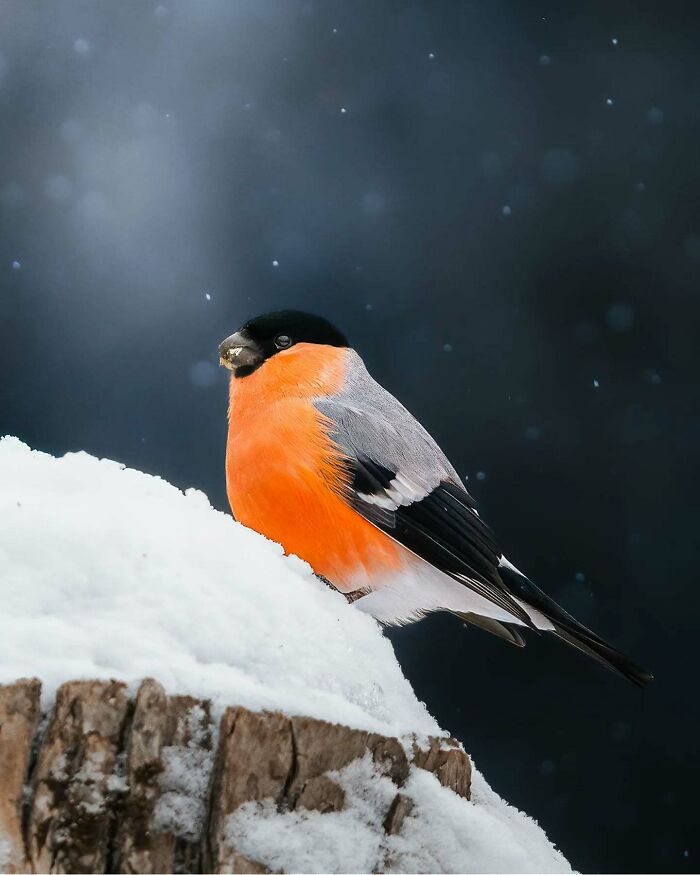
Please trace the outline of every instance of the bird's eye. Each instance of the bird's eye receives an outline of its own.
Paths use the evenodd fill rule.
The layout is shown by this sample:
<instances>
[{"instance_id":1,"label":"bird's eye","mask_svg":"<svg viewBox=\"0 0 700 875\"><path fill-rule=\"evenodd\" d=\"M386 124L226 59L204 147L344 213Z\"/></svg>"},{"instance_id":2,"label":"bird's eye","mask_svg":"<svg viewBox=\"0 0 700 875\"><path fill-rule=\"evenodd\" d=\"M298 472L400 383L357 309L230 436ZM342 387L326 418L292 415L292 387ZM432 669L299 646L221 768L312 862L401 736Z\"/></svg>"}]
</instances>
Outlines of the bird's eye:
<instances>
[{"instance_id":1,"label":"bird's eye","mask_svg":"<svg viewBox=\"0 0 700 875\"><path fill-rule=\"evenodd\" d=\"M284 334L280 334L275 339L275 345L280 349L284 349L290 346L292 342L290 336Z\"/></svg>"}]
</instances>

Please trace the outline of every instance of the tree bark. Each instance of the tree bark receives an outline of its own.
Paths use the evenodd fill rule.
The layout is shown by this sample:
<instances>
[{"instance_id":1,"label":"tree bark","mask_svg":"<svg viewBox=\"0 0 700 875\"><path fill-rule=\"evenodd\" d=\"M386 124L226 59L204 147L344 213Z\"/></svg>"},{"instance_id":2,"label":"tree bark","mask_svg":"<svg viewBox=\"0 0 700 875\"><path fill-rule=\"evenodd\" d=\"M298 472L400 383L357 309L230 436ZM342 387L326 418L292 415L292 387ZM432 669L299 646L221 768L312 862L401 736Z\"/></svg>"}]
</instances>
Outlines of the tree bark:
<instances>
[{"instance_id":1,"label":"tree bark","mask_svg":"<svg viewBox=\"0 0 700 875\"><path fill-rule=\"evenodd\" d=\"M272 800L280 811L304 809L327 813L343 810L346 796L331 775L359 757L370 755L377 771L390 779L397 790L384 818L384 828L391 836L400 833L414 803L402 790L412 766L430 770L444 786L469 799L471 762L454 740L430 739L427 749L415 743L408 753L400 740L313 719L227 707L217 727L212 720L210 702L183 696L168 696L157 680L145 679L132 700L124 683L113 681L72 681L60 686L52 711L41 720L39 680L32 679L0 687L0 870L12 873L156 872L267 872L263 864L242 855L227 839L226 819L243 803Z\"/></svg>"}]
</instances>

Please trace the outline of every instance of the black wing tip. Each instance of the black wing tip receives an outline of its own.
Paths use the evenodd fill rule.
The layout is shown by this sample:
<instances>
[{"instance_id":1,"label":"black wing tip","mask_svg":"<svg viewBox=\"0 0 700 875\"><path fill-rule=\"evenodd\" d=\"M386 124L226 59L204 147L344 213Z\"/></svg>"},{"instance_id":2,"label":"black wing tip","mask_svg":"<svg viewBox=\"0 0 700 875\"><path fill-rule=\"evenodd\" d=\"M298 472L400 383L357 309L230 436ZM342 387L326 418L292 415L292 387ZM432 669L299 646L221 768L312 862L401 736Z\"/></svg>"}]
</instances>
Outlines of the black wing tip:
<instances>
[{"instance_id":1,"label":"black wing tip","mask_svg":"<svg viewBox=\"0 0 700 875\"><path fill-rule=\"evenodd\" d=\"M636 685L641 688L646 686L656 679L655 678L654 674L641 666L629 661L627 671L624 672L625 676L629 680Z\"/></svg>"},{"instance_id":2,"label":"black wing tip","mask_svg":"<svg viewBox=\"0 0 700 875\"><path fill-rule=\"evenodd\" d=\"M553 623L555 634L563 640L627 679L639 687L644 687L654 679L653 674L630 659L580 623L520 572L508 566L499 566L499 572L509 590L524 601L540 610Z\"/></svg>"},{"instance_id":3,"label":"black wing tip","mask_svg":"<svg viewBox=\"0 0 700 875\"><path fill-rule=\"evenodd\" d=\"M555 621L553 623L555 634L566 642L602 664L608 669L625 678L638 687L642 688L654 680L654 675L646 669L636 663L622 653L590 633L583 626L579 629L573 627L569 624L563 626Z\"/></svg>"}]
</instances>

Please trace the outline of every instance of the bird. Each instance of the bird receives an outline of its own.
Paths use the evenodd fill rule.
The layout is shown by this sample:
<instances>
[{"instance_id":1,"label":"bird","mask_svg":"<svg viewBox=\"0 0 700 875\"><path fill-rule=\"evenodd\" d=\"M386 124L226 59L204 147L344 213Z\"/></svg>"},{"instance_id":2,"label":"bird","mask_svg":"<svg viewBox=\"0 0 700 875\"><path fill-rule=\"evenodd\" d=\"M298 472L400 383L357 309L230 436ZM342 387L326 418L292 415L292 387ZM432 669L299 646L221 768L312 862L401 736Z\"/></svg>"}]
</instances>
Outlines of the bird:
<instances>
[{"instance_id":1,"label":"bird","mask_svg":"<svg viewBox=\"0 0 700 875\"><path fill-rule=\"evenodd\" d=\"M279 310L252 318L219 345L219 363L229 370L229 417L226 450L226 489L233 517L309 563L315 573L385 627L413 623L438 610L455 614L465 625L477 627L519 647L525 647L524 630L551 633L636 684L643 686L654 677L569 614L507 559L454 468L431 435L395 397L374 380L344 334L325 318L296 310Z\"/></svg>"}]
</instances>

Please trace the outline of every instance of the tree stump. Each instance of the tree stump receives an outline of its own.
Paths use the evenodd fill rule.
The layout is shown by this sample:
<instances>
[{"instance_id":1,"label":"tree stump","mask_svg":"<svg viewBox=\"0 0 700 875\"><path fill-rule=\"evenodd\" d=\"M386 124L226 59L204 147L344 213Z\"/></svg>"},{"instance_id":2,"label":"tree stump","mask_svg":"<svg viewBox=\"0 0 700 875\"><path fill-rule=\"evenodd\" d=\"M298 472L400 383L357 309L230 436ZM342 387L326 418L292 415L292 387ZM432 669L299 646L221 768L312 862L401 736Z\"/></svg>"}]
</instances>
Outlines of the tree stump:
<instances>
[{"instance_id":1,"label":"tree stump","mask_svg":"<svg viewBox=\"0 0 700 875\"><path fill-rule=\"evenodd\" d=\"M117 681L71 681L61 686L50 714L40 715L40 681L31 679L0 687L0 872L90 872L266 872L265 865L240 853L227 837L226 820L244 803L271 802L281 811L310 810L325 814L344 810L345 794L333 775L358 758L370 757L378 774L387 777L397 789L383 820L387 835L399 835L414 803L402 790L412 767L429 770L444 786L469 799L472 763L454 740L430 739L426 750L415 743L409 750L397 739L313 719L229 706L215 726L209 702L185 696L168 696L157 680L145 679L132 700L125 684Z\"/></svg>"}]
</instances>

